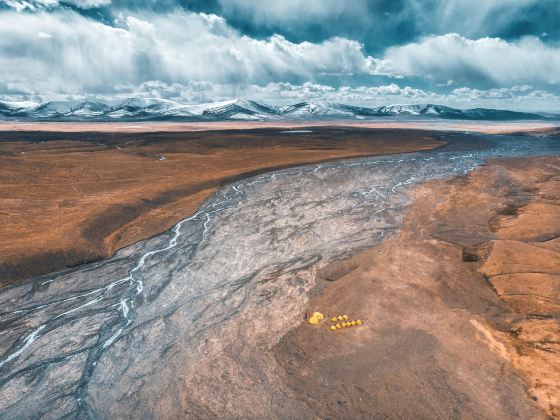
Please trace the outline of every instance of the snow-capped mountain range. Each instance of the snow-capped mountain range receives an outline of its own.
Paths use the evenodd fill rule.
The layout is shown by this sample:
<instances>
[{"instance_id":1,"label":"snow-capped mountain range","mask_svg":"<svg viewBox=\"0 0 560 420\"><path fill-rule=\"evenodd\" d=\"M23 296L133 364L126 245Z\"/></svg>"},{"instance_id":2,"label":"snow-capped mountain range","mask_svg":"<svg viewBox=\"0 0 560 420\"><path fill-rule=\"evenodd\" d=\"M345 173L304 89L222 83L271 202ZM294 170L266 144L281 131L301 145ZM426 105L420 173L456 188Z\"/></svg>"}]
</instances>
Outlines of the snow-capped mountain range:
<instances>
[{"instance_id":1,"label":"snow-capped mountain range","mask_svg":"<svg viewBox=\"0 0 560 420\"><path fill-rule=\"evenodd\" d=\"M427 104L405 105L392 105L377 107L354 106L331 102L315 101L304 102L280 107L263 104L255 101L238 99L217 103L191 105L164 99L131 98L116 104L108 104L95 99L89 99L81 101L55 101L42 103L26 102L0 102L0 119L7 120L50 121L196 121L205 120L302 120L341 119L371 119L379 117L433 118L469 120L528 120L559 119L560 115L520 112L480 108L462 110L440 105Z\"/></svg>"}]
</instances>

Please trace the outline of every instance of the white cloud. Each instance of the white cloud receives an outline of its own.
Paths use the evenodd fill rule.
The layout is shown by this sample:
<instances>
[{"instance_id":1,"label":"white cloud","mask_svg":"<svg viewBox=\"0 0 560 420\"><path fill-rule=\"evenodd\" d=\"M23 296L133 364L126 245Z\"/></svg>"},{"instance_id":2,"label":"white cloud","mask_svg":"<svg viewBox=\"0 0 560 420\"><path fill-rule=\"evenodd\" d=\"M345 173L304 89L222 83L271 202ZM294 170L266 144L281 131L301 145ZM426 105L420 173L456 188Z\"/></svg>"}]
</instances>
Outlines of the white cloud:
<instances>
[{"instance_id":1,"label":"white cloud","mask_svg":"<svg viewBox=\"0 0 560 420\"><path fill-rule=\"evenodd\" d=\"M448 32L454 28L464 34L480 33L481 26L488 26L488 17L500 20L499 24L512 20L521 8L537 3L541 0L471 0L467 2L463 0L429 0L428 5L426 0L375 1L361 0L344 1L336 0L220 0L226 16L242 16L260 26L285 25L292 27L299 25L312 25L334 17L344 25L347 18L351 25L384 25L388 15L394 20L398 15L412 14L419 26L429 28L428 32L435 33Z\"/></svg>"},{"instance_id":2,"label":"white cloud","mask_svg":"<svg viewBox=\"0 0 560 420\"><path fill-rule=\"evenodd\" d=\"M60 11L55 13L24 13L8 12L0 13L0 79L46 92L96 92L109 91L122 84L139 84L153 79L186 84L193 81L209 81L215 83L264 83L280 80L311 80L320 75L347 75L372 73L376 65L374 59L363 54L362 44L343 38L335 38L319 43L292 43L278 34L262 41L242 35L228 25L224 19L217 16L177 11L167 15L131 16L120 19L116 28L86 18L70 11ZM49 38L29 34L50 34Z\"/></svg>"},{"instance_id":3,"label":"white cloud","mask_svg":"<svg viewBox=\"0 0 560 420\"><path fill-rule=\"evenodd\" d=\"M313 83L294 84L286 82L271 82L264 85L228 83L223 84L204 81L191 82L184 84L150 80L137 85L122 85L110 94L93 96L108 102L116 102L129 97L170 99L182 103L207 103L239 98L251 99L274 105L283 105L306 101L320 100L373 107L398 103L403 104L436 103L461 108L471 108L480 107L534 111L550 111L557 112L560 107L560 96L526 85L482 90L465 87L457 88L446 94L405 86L400 86L394 83L376 86L338 87ZM32 100L38 102L46 100L80 100L91 95L70 94L58 95L46 97L37 93L33 94L20 90L12 85L0 83L0 101L19 101Z\"/></svg>"},{"instance_id":4,"label":"white cloud","mask_svg":"<svg viewBox=\"0 0 560 420\"><path fill-rule=\"evenodd\" d=\"M58 0L0 0L0 3L17 10L18 11L29 10L33 10L31 11L42 9L48 7L59 6Z\"/></svg>"},{"instance_id":5,"label":"white cloud","mask_svg":"<svg viewBox=\"0 0 560 420\"><path fill-rule=\"evenodd\" d=\"M517 105L537 103L552 105L558 107L559 103L559 96L547 91L536 89L529 85L522 85L520 86L514 86L510 88L497 88L485 90L474 89L465 87L454 89L451 93L449 97L471 102L492 101L510 102Z\"/></svg>"},{"instance_id":6,"label":"white cloud","mask_svg":"<svg viewBox=\"0 0 560 420\"><path fill-rule=\"evenodd\" d=\"M452 80L460 83L505 86L520 84L560 84L560 47L545 44L538 38L526 37L516 42L507 42L499 38L485 38L471 40L457 34L451 34L429 37L419 42L391 48L387 50L378 68L380 73L407 75L417 75L443 81Z\"/></svg>"},{"instance_id":7,"label":"white cloud","mask_svg":"<svg viewBox=\"0 0 560 420\"><path fill-rule=\"evenodd\" d=\"M78 7L85 9L97 7L104 6L111 4L111 0L64 0L64 3L68 4L72 4Z\"/></svg>"},{"instance_id":8,"label":"white cloud","mask_svg":"<svg viewBox=\"0 0 560 420\"><path fill-rule=\"evenodd\" d=\"M549 31L554 39L558 39L558 17L560 13L557 0L353 0L349 1L329 0L219 0L226 18L250 23L254 27L261 29L266 28L289 32L296 36L327 36L339 33L350 34L355 38L365 42L372 49L381 50L392 44L402 44L426 35L440 35L452 32L456 32L474 40L492 34L501 34L514 38L523 34L547 36Z\"/></svg>"},{"instance_id":9,"label":"white cloud","mask_svg":"<svg viewBox=\"0 0 560 420\"><path fill-rule=\"evenodd\" d=\"M284 82L272 82L265 85L245 84L215 84L207 82L192 82L186 85L176 83L170 84L150 80L138 87L120 93L121 99L128 96L171 99L179 102L198 103L219 101L237 98L252 99L274 105L292 104L297 102L315 100L336 102L355 105L376 106L399 103L436 103L462 108L486 107L493 108L529 110L557 110L560 106L560 97L549 92L536 89L528 85L523 85L506 88L479 90L466 87L458 88L447 94L419 89L408 86L400 86L394 83L388 85L351 87L347 86L335 87L327 85L309 83L295 84Z\"/></svg>"},{"instance_id":10,"label":"white cloud","mask_svg":"<svg viewBox=\"0 0 560 420\"><path fill-rule=\"evenodd\" d=\"M293 43L279 35L260 40L243 35L218 16L177 11L165 14L122 15L112 26L93 20L67 9L57 9L50 12L21 13L3 10L0 15L0 95L37 98L97 95L107 98L129 96L160 97L190 102L205 102L236 97L252 98L274 103L316 99L375 106L395 102L434 102L465 106L503 106L500 101L517 107L549 109L558 106L557 86L560 82L560 47L528 37L512 43L496 38L468 39L456 34L429 37L414 43L388 49L379 59L368 56L360 43L344 38L334 38L318 43L307 42ZM431 83L437 92L410 86L416 79L396 79L400 76L417 76ZM368 86L374 79L371 75L391 75L396 83ZM323 13L315 1L301 5L317 14ZM84 7L109 0L75 0ZM285 4L278 1L270 6L284 10ZM40 0L45 7L56 0ZM359 79L365 86L354 86ZM331 87L325 80L335 81Z\"/></svg>"},{"instance_id":11,"label":"white cloud","mask_svg":"<svg viewBox=\"0 0 560 420\"><path fill-rule=\"evenodd\" d=\"M61 3L75 6L82 9L88 9L107 5L111 4L111 0L66 0L62 1L56 0L0 0L0 4L4 4L18 11L28 10L32 11L36 11L55 8L61 5Z\"/></svg>"},{"instance_id":12,"label":"white cloud","mask_svg":"<svg viewBox=\"0 0 560 420\"><path fill-rule=\"evenodd\" d=\"M471 38L477 38L483 34L509 27L513 24L526 18L527 8L534 7L544 3L544 0L434 0L404 0L404 9L412 12L418 27L426 29L426 33L441 34L456 32Z\"/></svg>"},{"instance_id":13,"label":"white cloud","mask_svg":"<svg viewBox=\"0 0 560 420\"><path fill-rule=\"evenodd\" d=\"M236 98L252 99L276 105L281 105L310 100L320 100L372 106L398 102L413 103L431 101L445 101L445 96L407 86L401 87L395 84L376 86L368 86L352 87L346 86L338 87L307 82L302 84L294 84L286 82L271 82L265 85L249 84L217 84L206 82L194 82L184 85L176 83L169 84L157 81L148 81L136 88L131 88L119 94L123 98L129 96L171 99L176 101L196 103L218 101Z\"/></svg>"},{"instance_id":14,"label":"white cloud","mask_svg":"<svg viewBox=\"0 0 560 420\"><path fill-rule=\"evenodd\" d=\"M266 26L269 25L288 25L293 26L303 24L315 23L334 16L338 17L342 16L363 22L368 17L367 8L367 0L353 0L350 2L335 0L292 0L288 1L282 0L219 0L226 16L230 16L241 15L254 23Z\"/></svg>"}]
</instances>

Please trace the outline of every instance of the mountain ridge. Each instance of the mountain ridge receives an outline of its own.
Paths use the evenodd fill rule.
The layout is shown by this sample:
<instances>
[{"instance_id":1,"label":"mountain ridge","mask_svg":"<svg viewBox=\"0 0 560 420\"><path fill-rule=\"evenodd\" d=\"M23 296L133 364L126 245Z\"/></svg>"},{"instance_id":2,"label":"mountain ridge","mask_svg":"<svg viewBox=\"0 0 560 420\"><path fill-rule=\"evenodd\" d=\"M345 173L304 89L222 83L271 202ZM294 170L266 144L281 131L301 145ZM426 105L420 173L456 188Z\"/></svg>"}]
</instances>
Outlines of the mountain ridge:
<instances>
[{"instance_id":1,"label":"mountain ridge","mask_svg":"<svg viewBox=\"0 0 560 420\"><path fill-rule=\"evenodd\" d=\"M0 102L0 119L7 120L80 122L95 121L180 121L263 120L340 119L366 119L394 117L442 119L477 120L505 121L510 120L543 120L560 119L559 114L536 113L484 108L460 109L434 104L397 104L374 107L358 106L326 101L304 101L289 105L274 106L247 99L240 99L204 104L187 104L167 99L151 98L129 98L112 105L96 99L89 98L81 101L51 101L42 103L18 102Z\"/></svg>"}]
</instances>

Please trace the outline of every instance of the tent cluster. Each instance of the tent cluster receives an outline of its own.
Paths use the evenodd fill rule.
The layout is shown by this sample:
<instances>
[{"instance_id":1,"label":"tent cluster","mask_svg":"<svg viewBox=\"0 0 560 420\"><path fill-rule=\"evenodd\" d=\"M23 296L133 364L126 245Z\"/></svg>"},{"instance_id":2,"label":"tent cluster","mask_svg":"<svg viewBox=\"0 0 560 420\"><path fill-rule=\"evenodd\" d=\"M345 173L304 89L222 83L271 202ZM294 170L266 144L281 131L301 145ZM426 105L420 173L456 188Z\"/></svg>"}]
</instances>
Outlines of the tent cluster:
<instances>
[{"instance_id":1,"label":"tent cluster","mask_svg":"<svg viewBox=\"0 0 560 420\"><path fill-rule=\"evenodd\" d=\"M330 327L330 330L335 331L339 329L344 328L355 326L359 326L363 325L363 321L361 319L353 320L349 320L348 316L346 315L338 315L340 316L331 318L331 321L336 324Z\"/></svg>"},{"instance_id":2,"label":"tent cluster","mask_svg":"<svg viewBox=\"0 0 560 420\"><path fill-rule=\"evenodd\" d=\"M346 315L341 315L330 318L334 325L330 326L330 330L335 331L339 329L355 326L359 326L363 325L363 321L361 319L353 320L349 320L349 317ZM308 319L308 323L312 325L316 325L320 323L320 321L324 319L325 315L319 312L314 312L312 316Z\"/></svg>"},{"instance_id":3,"label":"tent cluster","mask_svg":"<svg viewBox=\"0 0 560 420\"><path fill-rule=\"evenodd\" d=\"M318 312L314 312L312 316L308 319L309 324L314 325L318 324L323 318L324 320L324 316L322 313Z\"/></svg>"}]
</instances>

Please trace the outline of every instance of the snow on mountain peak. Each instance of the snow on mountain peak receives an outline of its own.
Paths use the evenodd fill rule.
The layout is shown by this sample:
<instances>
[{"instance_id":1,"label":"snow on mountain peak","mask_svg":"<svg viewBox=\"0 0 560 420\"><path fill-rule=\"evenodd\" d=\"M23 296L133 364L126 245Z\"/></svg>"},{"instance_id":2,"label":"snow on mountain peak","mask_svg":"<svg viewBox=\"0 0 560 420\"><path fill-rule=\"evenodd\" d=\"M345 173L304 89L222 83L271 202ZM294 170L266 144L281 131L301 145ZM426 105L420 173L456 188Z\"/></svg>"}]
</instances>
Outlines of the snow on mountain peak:
<instances>
[{"instance_id":1,"label":"snow on mountain peak","mask_svg":"<svg viewBox=\"0 0 560 420\"><path fill-rule=\"evenodd\" d=\"M182 120L186 121L242 119L247 120L266 120L343 119L387 117L414 117L475 120L512 120L559 119L558 115L547 115L478 108L474 109L461 110L445 106L432 104L396 104L377 107L356 106L324 101L307 101L279 107L267 105L248 99L236 99L220 102L201 104L187 104L172 100L157 98L132 98L126 99L115 105L110 105L97 99L90 98L80 101L54 101L38 104L34 102L0 102L0 118L7 119L14 118L28 120L59 121L105 121Z\"/></svg>"}]
</instances>

